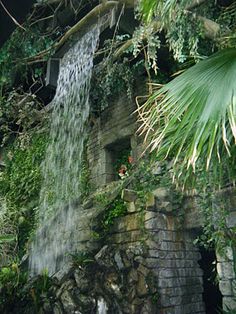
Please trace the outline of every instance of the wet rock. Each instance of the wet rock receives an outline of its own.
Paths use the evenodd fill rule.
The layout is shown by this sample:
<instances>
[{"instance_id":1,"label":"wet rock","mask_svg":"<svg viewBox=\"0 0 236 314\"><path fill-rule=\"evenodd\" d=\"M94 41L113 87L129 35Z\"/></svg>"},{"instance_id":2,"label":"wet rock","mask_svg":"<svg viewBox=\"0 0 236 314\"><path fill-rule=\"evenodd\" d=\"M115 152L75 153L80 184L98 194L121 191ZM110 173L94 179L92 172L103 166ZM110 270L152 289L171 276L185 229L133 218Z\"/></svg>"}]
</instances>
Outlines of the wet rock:
<instances>
[{"instance_id":1,"label":"wet rock","mask_svg":"<svg viewBox=\"0 0 236 314\"><path fill-rule=\"evenodd\" d=\"M88 278L84 272L79 270L76 270L74 274L74 279L75 277L76 284L78 288L81 292L81 293L85 293L89 291L90 289L90 282Z\"/></svg>"},{"instance_id":2,"label":"wet rock","mask_svg":"<svg viewBox=\"0 0 236 314\"><path fill-rule=\"evenodd\" d=\"M63 309L60 303L58 302L57 301L54 305L53 310L53 314L63 314Z\"/></svg>"},{"instance_id":3,"label":"wet rock","mask_svg":"<svg viewBox=\"0 0 236 314\"><path fill-rule=\"evenodd\" d=\"M121 270L125 268L125 266L122 259L120 252L119 251L115 253L114 258L114 259L119 270Z\"/></svg>"},{"instance_id":4,"label":"wet rock","mask_svg":"<svg viewBox=\"0 0 236 314\"><path fill-rule=\"evenodd\" d=\"M147 285L145 277L141 274L138 275L137 291L138 296L142 297L148 294L148 285Z\"/></svg>"},{"instance_id":5,"label":"wet rock","mask_svg":"<svg viewBox=\"0 0 236 314\"><path fill-rule=\"evenodd\" d=\"M99 265L108 268L114 267L114 264L109 247L107 246L109 245L105 245L95 256L95 259L98 264Z\"/></svg>"},{"instance_id":6,"label":"wet rock","mask_svg":"<svg viewBox=\"0 0 236 314\"><path fill-rule=\"evenodd\" d=\"M60 299L64 309L65 313L69 314L74 313L77 308L76 302L74 300L70 292L66 290L67 291L64 291L61 295Z\"/></svg>"},{"instance_id":7,"label":"wet rock","mask_svg":"<svg viewBox=\"0 0 236 314\"><path fill-rule=\"evenodd\" d=\"M48 301L50 300L45 300L43 306L43 312L44 314L48 314L52 313L52 307L50 302Z\"/></svg>"},{"instance_id":8,"label":"wet rock","mask_svg":"<svg viewBox=\"0 0 236 314\"><path fill-rule=\"evenodd\" d=\"M93 298L89 296L85 295L80 295L79 300L79 304L81 309L81 313L86 314L88 314L95 313L96 307L96 300Z\"/></svg>"},{"instance_id":9,"label":"wet rock","mask_svg":"<svg viewBox=\"0 0 236 314\"><path fill-rule=\"evenodd\" d=\"M133 284L137 282L138 280L138 274L136 270L135 269L131 269L131 271L129 273L128 278L128 282L129 284Z\"/></svg>"},{"instance_id":10,"label":"wet rock","mask_svg":"<svg viewBox=\"0 0 236 314\"><path fill-rule=\"evenodd\" d=\"M53 279L58 281L60 283L64 281L72 275L74 271L74 267L72 263L66 263L63 268L58 271L58 272L54 274Z\"/></svg>"},{"instance_id":11,"label":"wet rock","mask_svg":"<svg viewBox=\"0 0 236 314\"><path fill-rule=\"evenodd\" d=\"M107 314L108 312L108 306L104 298L100 297L98 300L97 305L97 313L100 314Z\"/></svg>"},{"instance_id":12,"label":"wet rock","mask_svg":"<svg viewBox=\"0 0 236 314\"><path fill-rule=\"evenodd\" d=\"M155 309L154 308L153 302L150 300L146 300L140 312L140 314L145 314L156 313Z\"/></svg>"},{"instance_id":13,"label":"wet rock","mask_svg":"<svg viewBox=\"0 0 236 314\"><path fill-rule=\"evenodd\" d=\"M64 291L70 291L74 289L75 285L75 284L74 280L70 279L64 282L56 293L56 297L59 298Z\"/></svg>"}]
</instances>

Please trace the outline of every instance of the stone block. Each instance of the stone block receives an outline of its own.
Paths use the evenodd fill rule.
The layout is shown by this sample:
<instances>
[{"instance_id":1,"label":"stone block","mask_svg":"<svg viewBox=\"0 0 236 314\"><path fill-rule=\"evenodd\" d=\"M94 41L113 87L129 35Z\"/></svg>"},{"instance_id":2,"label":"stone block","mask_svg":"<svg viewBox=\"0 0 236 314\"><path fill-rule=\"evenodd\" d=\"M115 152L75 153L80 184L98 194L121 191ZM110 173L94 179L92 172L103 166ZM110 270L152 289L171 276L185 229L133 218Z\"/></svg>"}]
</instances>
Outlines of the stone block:
<instances>
[{"instance_id":1,"label":"stone block","mask_svg":"<svg viewBox=\"0 0 236 314\"><path fill-rule=\"evenodd\" d=\"M178 275L177 271L174 269L161 269L159 272L159 278L161 279L166 278L170 278L177 277Z\"/></svg>"},{"instance_id":2,"label":"stone block","mask_svg":"<svg viewBox=\"0 0 236 314\"><path fill-rule=\"evenodd\" d=\"M148 240L146 242L147 246L152 250L159 250L160 248L160 243L158 237L156 240L153 235L153 233L151 237L149 236Z\"/></svg>"},{"instance_id":3,"label":"stone block","mask_svg":"<svg viewBox=\"0 0 236 314\"><path fill-rule=\"evenodd\" d=\"M232 262L218 262L217 265L217 272L220 279L235 279L235 276L233 264Z\"/></svg>"},{"instance_id":4,"label":"stone block","mask_svg":"<svg viewBox=\"0 0 236 314\"><path fill-rule=\"evenodd\" d=\"M117 251L114 256L114 260L119 270L121 270L125 268L125 266L122 259L121 255L119 251Z\"/></svg>"},{"instance_id":5,"label":"stone block","mask_svg":"<svg viewBox=\"0 0 236 314\"><path fill-rule=\"evenodd\" d=\"M232 282L229 280L220 280L219 283L219 289L222 295L225 296L231 296L233 295Z\"/></svg>"},{"instance_id":6,"label":"stone block","mask_svg":"<svg viewBox=\"0 0 236 314\"><path fill-rule=\"evenodd\" d=\"M236 227L236 211L234 211L230 213L229 214L226 218L226 224L228 228L231 228Z\"/></svg>"},{"instance_id":7,"label":"stone block","mask_svg":"<svg viewBox=\"0 0 236 314\"><path fill-rule=\"evenodd\" d=\"M220 262L224 262L233 261L233 252L231 247L227 247L221 254L218 252L216 252L217 261Z\"/></svg>"},{"instance_id":8,"label":"stone block","mask_svg":"<svg viewBox=\"0 0 236 314\"><path fill-rule=\"evenodd\" d=\"M158 199L163 200L167 199L171 197L171 194L169 189L164 187L159 187L161 188L158 188L153 191L152 192L154 196Z\"/></svg>"},{"instance_id":9,"label":"stone block","mask_svg":"<svg viewBox=\"0 0 236 314\"><path fill-rule=\"evenodd\" d=\"M147 221L151 219L159 217L159 214L158 214L154 212L146 211L145 214L145 221Z\"/></svg>"},{"instance_id":10,"label":"stone block","mask_svg":"<svg viewBox=\"0 0 236 314\"><path fill-rule=\"evenodd\" d=\"M149 291L148 290L148 286L146 282L145 276L143 274L139 273L138 276L138 281L136 287L137 291L137 295L140 297L146 296L147 295Z\"/></svg>"},{"instance_id":11,"label":"stone block","mask_svg":"<svg viewBox=\"0 0 236 314\"><path fill-rule=\"evenodd\" d=\"M164 241L162 241L161 244L160 249L162 250L169 251L173 251L184 250L185 248L185 243L181 242Z\"/></svg>"},{"instance_id":12,"label":"stone block","mask_svg":"<svg viewBox=\"0 0 236 314\"><path fill-rule=\"evenodd\" d=\"M173 241L178 239L177 234L176 236L176 232L165 230L160 230L158 234L158 237L162 240Z\"/></svg>"},{"instance_id":13,"label":"stone block","mask_svg":"<svg viewBox=\"0 0 236 314\"><path fill-rule=\"evenodd\" d=\"M123 232L128 231L139 230L140 228L140 215L138 214L133 214L131 215L127 215L123 217L117 218L115 223L111 231L111 233Z\"/></svg>"},{"instance_id":14,"label":"stone block","mask_svg":"<svg viewBox=\"0 0 236 314\"><path fill-rule=\"evenodd\" d=\"M188 278L195 277L201 277L202 275L202 270L199 268L180 268L176 269L173 268L169 269L161 269L159 272L159 278L179 278L190 277Z\"/></svg>"},{"instance_id":15,"label":"stone block","mask_svg":"<svg viewBox=\"0 0 236 314\"><path fill-rule=\"evenodd\" d=\"M57 301L54 305L53 312L53 314L63 314L64 312L62 307L60 303L58 302Z\"/></svg>"},{"instance_id":16,"label":"stone block","mask_svg":"<svg viewBox=\"0 0 236 314\"><path fill-rule=\"evenodd\" d=\"M235 297L224 297L223 300L223 310L227 311L228 309L228 311L231 310L236 310L236 302Z\"/></svg>"},{"instance_id":17,"label":"stone block","mask_svg":"<svg viewBox=\"0 0 236 314\"><path fill-rule=\"evenodd\" d=\"M132 268L128 275L128 283L131 284L138 282L138 272L133 268Z\"/></svg>"},{"instance_id":18,"label":"stone block","mask_svg":"<svg viewBox=\"0 0 236 314\"><path fill-rule=\"evenodd\" d=\"M56 295L56 297L59 298L60 298L60 297L64 291L72 291L76 285L74 280L70 279L66 281L60 286L61 287L57 290Z\"/></svg>"},{"instance_id":19,"label":"stone block","mask_svg":"<svg viewBox=\"0 0 236 314\"><path fill-rule=\"evenodd\" d=\"M134 230L134 231L125 232L114 234L113 233L110 237L110 242L116 244L121 244L134 242L138 241L142 241L147 239L147 235L144 235L142 231L138 230Z\"/></svg>"},{"instance_id":20,"label":"stone block","mask_svg":"<svg viewBox=\"0 0 236 314\"><path fill-rule=\"evenodd\" d=\"M149 257L158 258L162 259L166 258L167 254L167 252L158 250L157 249L155 250L150 249L149 252Z\"/></svg>"},{"instance_id":21,"label":"stone block","mask_svg":"<svg viewBox=\"0 0 236 314\"><path fill-rule=\"evenodd\" d=\"M69 276L73 273L74 269L73 263L70 263L70 262L66 264L65 263L64 267L62 267L59 271L54 274L53 278L55 278L59 283L63 283L68 277Z\"/></svg>"},{"instance_id":22,"label":"stone block","mask_svg":"<svg viewBox=\"0 0 236 314\"><path fill-rule=\"evenodd\" d=\"M195 313L204 312L205 314L205 307L203 303L204 302L199 302L195 303L185 304L183 310L182 314L187 314L191 313L191 314Z\"/></svg>"},{"instance_id":23,"label":"stone block","mask_svg":"<svg viewBox=\"0 0 236 314\"><path fill-rule=\"evenodd\" d=\"M128 213L133 213L137 211L138 211L136 207L134 202L129 202L127 205L127 209Z\"/></svg>"},{"instance_id":24,"label":"stone block","mask_svg":"<svg viewBox=\"0 0 236 314\"><path fill-rule=\"evenodd\" d=\"M90 290L91 286L90 288L90 282L88 278L86 277L85 273L80 270L76 270L74 273L74 277L76 282L76 284L80 292L81 291L82 293L86 293Z\"/></svg>"},{"instance_id":25,"label":"stone block","mask_svg":"<svg viewBox=\"0 0 236 314\"><path fill-rule=\"evenodd\" d=\"M173 207L171 202L167 201L160 201L156 200L156 202L155 202L157 210L161 212L168 213L172 212L173 211Z\"/></svg>"},{"instance_id":26,"label":"stone block","mask_svg":"<svg viewBox=\"0 0 236 314\"><path fill-rule=\"evenodd\" d=\"M182 296L183 299L185 295L186 296L194 294L193 293L201 296L203 291L203 286L201 285L194 285L191 289L189 286L183 287L164 287L166 288L161 287L159 290L160 294L166 294L170 296Z\"/></svg>"},{"instance_id":27,"label":"stone block","mask_svg":"<svg viewBox=\"0 0 236 314\"><path fill-rule=\"evenodd\" d=\"M183 278L167 278L161 279L161 277L158 281L158 287L163 288L167 288L178 287L185 286L186 284L186 280Z\"/></svg>"},{"instance_id":28,"label":"stone block","mask_svg":"<svg viewBox=\"0 0 236 314\"><path fill-rule=\"evenodd\" d=\"M76 303L71 295L69 291L67 291L67 290L63 292L60 298L62 304L65 312L63 313L70 314L75 312L73 311L75 311L77 307Z\"/></svg>"},{"instance_id":29,"label":"stone block","mask_svg":"<svg viewBox=\"0 0 236 314\"><path fill-rule=\"evenodd\" d=\"M155 198L153 194L152 193L148 193L146 197L146 207L149 208L153 208L155 205Z\"/></svg>"},{"instance_id":30,"label":"stone block","mask_svg":"<svg viewBox=\"0 0 236 314\"><path fill-rule=\"evenodd\" d=\"M124 201L129 202L135 202L137 198L137 194L134 190L124 189L123 188L121 195L121 197Z\"/></svg>"},{"instance_id":31,"label":"stone block","mask_svg":"<svg viewBox=\"0 0 236 314\"><path fill-rule=\"evenodd\" d=\"M145 228L149 230L153 230L166 229L167 227L167 220L165 215L161 214L157 215L152 218L148 219L146 219L147 213L154 213L152 212L146 212L145 217Z\"/></svg>"}]
</instances>

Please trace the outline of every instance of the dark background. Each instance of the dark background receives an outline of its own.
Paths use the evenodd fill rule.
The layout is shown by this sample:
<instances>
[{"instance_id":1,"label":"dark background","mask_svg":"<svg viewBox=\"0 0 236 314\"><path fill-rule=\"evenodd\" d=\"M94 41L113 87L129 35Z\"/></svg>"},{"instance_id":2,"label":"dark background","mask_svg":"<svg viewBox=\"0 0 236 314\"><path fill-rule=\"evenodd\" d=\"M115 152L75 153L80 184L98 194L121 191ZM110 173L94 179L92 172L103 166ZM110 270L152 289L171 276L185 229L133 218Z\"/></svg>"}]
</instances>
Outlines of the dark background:
<instances>
[{"instance_id":1,"label":"dark background","mask_svg":"<svg viewBox=\"0 0 236 314\"><path fill-rule=\"evenodd\" d=\"M24 20L26 16L29 12L35 0L1 0L4 5L13 17L21 24ZM1 3L0 4L0 47L2 46L16 27L16 25L3 9Z\"/></svg>"}]
</instances>

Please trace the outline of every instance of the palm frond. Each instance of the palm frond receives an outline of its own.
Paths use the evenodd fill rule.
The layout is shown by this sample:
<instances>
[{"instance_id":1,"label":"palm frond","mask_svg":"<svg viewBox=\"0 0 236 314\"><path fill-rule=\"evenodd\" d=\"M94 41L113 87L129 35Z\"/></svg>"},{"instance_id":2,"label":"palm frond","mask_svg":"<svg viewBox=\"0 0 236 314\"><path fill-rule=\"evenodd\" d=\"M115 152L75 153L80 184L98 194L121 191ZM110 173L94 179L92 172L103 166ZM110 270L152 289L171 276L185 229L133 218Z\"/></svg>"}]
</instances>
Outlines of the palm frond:
<instances>
[{"instance_id":1,"label":"palm frond","mask_svg":"<svg viewBox=\"0 0 236 314\"><path fill-rule=\"evenodd\" d=\"M139 110L141 116L145 118L145 123L142 124L142 130L148 134L147 139L152 150L156 150L158 158L164 158L171 155L175 157L175 163L179 160L185 164L188 169L191 165L194 171L196 163L200 156L205 160L206 166L208 169L213 156L221 162L223 154L231 155L236 142L236 49L225 49L198 63L174 79L154 93Z\"/></svg>"}]
</instances>

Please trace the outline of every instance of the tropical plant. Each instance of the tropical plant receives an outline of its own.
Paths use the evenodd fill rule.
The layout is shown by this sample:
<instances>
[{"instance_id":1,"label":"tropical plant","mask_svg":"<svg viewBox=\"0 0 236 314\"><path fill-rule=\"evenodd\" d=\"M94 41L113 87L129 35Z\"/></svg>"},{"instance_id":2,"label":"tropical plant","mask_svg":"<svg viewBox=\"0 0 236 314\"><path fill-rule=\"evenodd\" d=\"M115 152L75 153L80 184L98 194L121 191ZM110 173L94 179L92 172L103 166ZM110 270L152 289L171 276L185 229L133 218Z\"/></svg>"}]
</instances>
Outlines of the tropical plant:
<instances>
[{"instance_id":1,"label":"tropical plant","mask_svg":"<svg viewBox=\"0 0 236 314\"><path fill-rule=\"evenodd\" d=\"M204 157L206 164L206 169L208 169L211 161L224 163L226 157L229 163L234 164L235 160L236 119L236 49L232 48L223 50L200 62L189 69L170 82L158 89L139 110L140 118L142 122L142 130L146 132L146 137L152 150L157 150L157 156L163 158L170 156L175 158L175 164L179 161L188 168L191 166L194 172L199 157Z\"/></svg>"},{"instance_id":2,"label":"tropical plant","mask_svg":"<svg viewBox=\"0 0 236 314\"><path fill-rule=\"evenodd\" d=\"M174 57L179 61L183 61L190 56L199 57L202 55L209 55L218 47L230 47L235 46L235 32L236 10L236 5L235 1L209 0L160 0L139 0L137 8L138 16L141 20L141 24L147 28L151 27L156 34L163 31L165 36L166 41L173 52Z\"/></svg>"}]
</instances>

